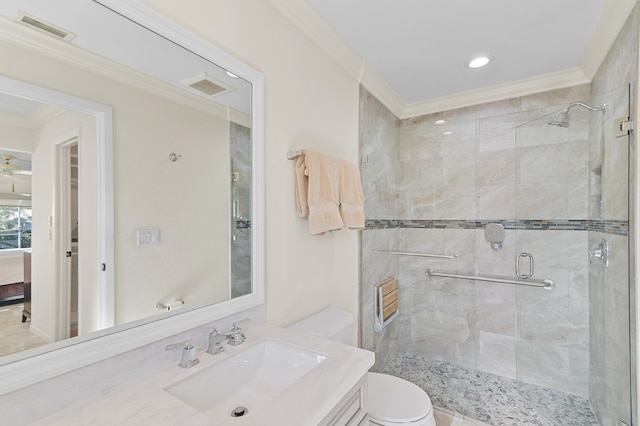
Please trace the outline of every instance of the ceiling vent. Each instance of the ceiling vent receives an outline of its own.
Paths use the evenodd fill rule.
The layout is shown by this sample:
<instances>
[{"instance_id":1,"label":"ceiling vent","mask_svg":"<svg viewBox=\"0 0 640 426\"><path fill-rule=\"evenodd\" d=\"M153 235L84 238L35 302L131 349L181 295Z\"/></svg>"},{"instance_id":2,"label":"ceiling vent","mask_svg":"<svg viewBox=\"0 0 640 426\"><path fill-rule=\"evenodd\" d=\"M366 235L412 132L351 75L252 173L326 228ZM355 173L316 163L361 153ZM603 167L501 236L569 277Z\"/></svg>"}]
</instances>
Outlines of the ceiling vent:
<instances>
[{"instance_id":1,"label":"ceiling vent","mask_svg":"<svg viewBox=\"0 0 640 426\"><path fill-rule=\"evenodd\" d=\"M235 90L233 87L221 81L216 79L205 73L199 73L199 74L191 78L181 81L182 85L188 86L208 96L216 96Z\"/></svg>"},{"instance_id":2,"label":"ceiling vent","mask_svg":"<svg viewBox=\"0 0 640 426\"><path fill-rule=\"evenodd\" d=\"M76 35L61 28L46 22L41 19L25 13L21 11L19 11L17 16L16 16L15 20L32 28L36 29L36 30L63 40L68 41L72 40Z\"/></svg>"}]
</instances>

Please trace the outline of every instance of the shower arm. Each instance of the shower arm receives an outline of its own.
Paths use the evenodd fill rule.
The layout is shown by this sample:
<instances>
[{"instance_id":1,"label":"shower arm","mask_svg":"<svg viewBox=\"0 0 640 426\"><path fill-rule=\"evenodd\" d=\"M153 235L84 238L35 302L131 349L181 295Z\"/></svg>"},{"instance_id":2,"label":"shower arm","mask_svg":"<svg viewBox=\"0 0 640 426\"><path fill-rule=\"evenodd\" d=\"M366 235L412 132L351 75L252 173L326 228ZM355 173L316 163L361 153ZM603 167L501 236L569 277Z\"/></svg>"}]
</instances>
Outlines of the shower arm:
<instances>
[{"instance_id":1,"label":"shower arm","mask_svg":"<svg viewBox=\"0 0 640 426\"><path fill-rule=\"evenodd\" d=\"M606 109L606 104L604 104L600 107L593 107L584 103L580 102L576 102L571 104L562 111L567 112L572 108L576 106L580 106L591 111L605 111Z\"/></svg>"}]
</instances>

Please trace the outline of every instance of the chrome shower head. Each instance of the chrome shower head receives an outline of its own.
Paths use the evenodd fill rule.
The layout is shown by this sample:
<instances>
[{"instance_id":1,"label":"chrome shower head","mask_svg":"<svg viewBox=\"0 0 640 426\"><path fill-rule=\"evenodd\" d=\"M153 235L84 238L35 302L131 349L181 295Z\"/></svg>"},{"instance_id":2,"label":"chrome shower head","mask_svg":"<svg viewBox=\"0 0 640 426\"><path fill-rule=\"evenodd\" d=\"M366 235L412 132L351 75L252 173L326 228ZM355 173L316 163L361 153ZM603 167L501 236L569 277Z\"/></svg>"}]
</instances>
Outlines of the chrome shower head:
<instances>
[{"instance_id":1,"label":"chrome shower head","mask_svg":"<svg viewBox=\"0 0 640 426\"><path fill-rule=\"evenodd\" d=\"M570 105L566 108L556 114L555 117L547 124L551 125L565 128L570 126L570 119L569 110L576 106L580 106L591 111L606 111L606 104L603 104L600 108L590 106L581 102L577 102Z\"/></svg>"}]
</instances>

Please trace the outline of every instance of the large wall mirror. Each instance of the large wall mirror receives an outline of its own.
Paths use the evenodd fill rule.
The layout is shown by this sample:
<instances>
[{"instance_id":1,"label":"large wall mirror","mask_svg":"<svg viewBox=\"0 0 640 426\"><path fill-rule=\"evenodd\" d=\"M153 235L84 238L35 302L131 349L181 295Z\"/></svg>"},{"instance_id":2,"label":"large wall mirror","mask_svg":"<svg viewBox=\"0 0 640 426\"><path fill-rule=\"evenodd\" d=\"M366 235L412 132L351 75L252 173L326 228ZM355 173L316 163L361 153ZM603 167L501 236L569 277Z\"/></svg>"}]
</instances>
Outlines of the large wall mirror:
<instances>
[{"instance_id":1,"label":"large wall mirror","mask_svg":"<svg viewBox=\"0 0 640 426\"><path fill-rule=\"evenodd\" d=\"M0 342L0 363L5 365L138 326L200 311L209 319L259 305L263 300L261 247L262 75L134 2L70 0L52 2L48 0L6 0L0 7L0 150L0 268L15 268L13 275L0 272L0 286L23 284L22 291L0 299L0 334L12 336ZM2 246L3 230L16 233L16 244Z\"/></svg>"}]
</instances>

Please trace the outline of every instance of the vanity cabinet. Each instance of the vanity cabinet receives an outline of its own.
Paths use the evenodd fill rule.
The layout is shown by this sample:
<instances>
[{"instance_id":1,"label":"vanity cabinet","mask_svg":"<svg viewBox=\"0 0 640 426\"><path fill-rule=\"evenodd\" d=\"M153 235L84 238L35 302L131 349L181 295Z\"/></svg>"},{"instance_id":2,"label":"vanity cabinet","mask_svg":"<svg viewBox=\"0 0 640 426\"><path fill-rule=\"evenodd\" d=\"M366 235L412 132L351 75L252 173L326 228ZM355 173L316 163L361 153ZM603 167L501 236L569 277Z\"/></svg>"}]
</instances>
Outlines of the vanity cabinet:
<instances>
[{"instance_id":1,"label":"vanity cabinet","mask_svg":"<svg viewBox=\"0 0 640 426\"><path fill-rule=\"evenodd\" d=\"M320 426L361 426L368 425L369 418L368 414L367 397L367 374L357 383L325 418L320 424Z\"/></svg>"}]
</instances>

